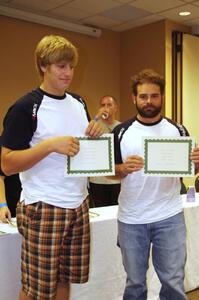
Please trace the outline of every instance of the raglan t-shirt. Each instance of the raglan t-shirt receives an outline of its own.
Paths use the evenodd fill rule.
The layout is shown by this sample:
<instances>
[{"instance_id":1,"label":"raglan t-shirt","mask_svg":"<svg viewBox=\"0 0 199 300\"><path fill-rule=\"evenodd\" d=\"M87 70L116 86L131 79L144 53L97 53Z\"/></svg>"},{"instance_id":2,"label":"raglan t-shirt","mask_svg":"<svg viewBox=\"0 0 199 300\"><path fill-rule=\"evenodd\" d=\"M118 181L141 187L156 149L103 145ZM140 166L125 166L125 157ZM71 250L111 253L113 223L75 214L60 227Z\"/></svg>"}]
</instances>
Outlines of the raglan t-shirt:
<instances>
[{"instance_id":1,"label":"raglan t-shirt","mask_svg":"<svg viewBox=\"0 0 199 300\"><path fill-rule=\"evenodd\" d=\"M4 129L2 135L2 146L14 150L21 150L30 148L49 138L63 136L77 136L84 135L89 122L89 117L85 103L78 95L66 93L62 97L51 95L38 88L29 93L17 101L8 111L4 120ZM21 200L28 204L40 201L56 206L66 208L76 208L81 204L88 194L87 187L87 178L83 177L76 177L74 178L64 177L64 171L66 163L66 156L53 152L29 169L20 173L20 178L22 186Z\"/></svg>"},{"instance_id":2,"label":"raglan t-shirt","mask_svg":"<svg viewBox=\"0 0 199 300\"><path fill-rule=\"evenodd\" d=\"M142 224L160 221L175 215L182 211L182 203L180 195L180 190L181 186L179 177L165 177L145 176L141 170L128 175L123 179L121 181L121 190L118 201L119 203L118 219L122 222L129 224ZM187 136L188 134L187 130L181 125L177 124L166 118L161 118L161 120L152 124L142 124L136 117L119 125L113 130L114 134L115 154L115 160L116 164L120 164L126 160L128 156L135 155L143 157L142 136L160 137L174 137Z\"/></svg>"}]
</instances>

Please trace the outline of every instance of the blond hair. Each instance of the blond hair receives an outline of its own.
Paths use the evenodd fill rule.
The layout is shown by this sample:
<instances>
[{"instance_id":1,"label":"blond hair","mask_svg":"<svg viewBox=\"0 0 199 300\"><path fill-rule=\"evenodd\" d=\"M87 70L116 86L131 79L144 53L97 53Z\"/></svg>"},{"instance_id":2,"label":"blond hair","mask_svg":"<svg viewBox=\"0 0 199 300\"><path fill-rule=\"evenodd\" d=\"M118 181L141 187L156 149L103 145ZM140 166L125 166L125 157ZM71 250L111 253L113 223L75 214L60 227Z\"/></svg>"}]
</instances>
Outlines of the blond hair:
<instances>
[{"instance_id":1,"label":"blond hair","mask_svg":"<svg viewBox=\"0 0 199 300\"><path fill-rule=\"evenodd\" d=\"M69 62L74 68L77 64L78 60L78 55L77 48L69 41L65 38L61 36L55 35L51 35L43 37L37 45L35 52L35 62L37 71L40 77L43 78L43 72L41 68L43 66L45 66L58 63L62 61L66 61Z\"/></svg>"}]
</instances>

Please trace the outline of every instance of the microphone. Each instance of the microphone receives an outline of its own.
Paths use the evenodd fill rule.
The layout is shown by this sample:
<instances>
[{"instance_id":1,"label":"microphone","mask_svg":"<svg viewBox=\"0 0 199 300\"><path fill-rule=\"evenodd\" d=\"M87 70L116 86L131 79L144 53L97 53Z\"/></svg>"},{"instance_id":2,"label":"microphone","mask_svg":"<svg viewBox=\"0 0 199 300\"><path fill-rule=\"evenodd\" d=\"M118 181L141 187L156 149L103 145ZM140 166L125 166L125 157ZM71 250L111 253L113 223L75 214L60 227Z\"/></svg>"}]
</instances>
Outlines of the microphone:
<instances>
[{"instance_id":1,"label":"microphone","mask_svg":"<svg viewBox=\"0 0 199 300\"><path fill-rule=\"evenodd\" d=\"M101 116L102 118L102 119L106 120L109 116L109 114L105 112L104 113L103 112Z\"/></svg>"}]
</instances>

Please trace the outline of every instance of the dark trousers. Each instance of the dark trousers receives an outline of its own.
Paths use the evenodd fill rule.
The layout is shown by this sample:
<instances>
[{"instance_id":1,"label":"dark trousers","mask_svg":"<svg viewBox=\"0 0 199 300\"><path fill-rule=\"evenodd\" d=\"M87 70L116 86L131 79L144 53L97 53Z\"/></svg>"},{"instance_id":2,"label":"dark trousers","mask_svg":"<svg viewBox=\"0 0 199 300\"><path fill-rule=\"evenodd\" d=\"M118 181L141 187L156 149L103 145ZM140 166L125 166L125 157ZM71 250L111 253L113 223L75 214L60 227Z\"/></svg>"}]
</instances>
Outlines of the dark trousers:
<instances>
[{"instance_id":1,"label":"dark trousers","mask_svg":"<svg viewBox=\"0 0 199 300\"><path fill-rule=\"evenodd\" d=\"M13 218L16 217L16 210L17 202L19 201L14 201L16 199L12 199L10 200L14 200L12 201L7 200L7 204L9 209L11 213L11 217Z\"/></svg>"},{"instance_id":2,"label":"dark trousers","mask_svg":"<svg viewBox=\"0 0 199 300\"><path fill-rule=\"evenodd\" d=\"M99 184L91 183L90 181L89 186L90 206L91 207L99 207L106 206L117 205L118 203L118 198L120 191L120 184Z\"/></svg>"}]
</instances>

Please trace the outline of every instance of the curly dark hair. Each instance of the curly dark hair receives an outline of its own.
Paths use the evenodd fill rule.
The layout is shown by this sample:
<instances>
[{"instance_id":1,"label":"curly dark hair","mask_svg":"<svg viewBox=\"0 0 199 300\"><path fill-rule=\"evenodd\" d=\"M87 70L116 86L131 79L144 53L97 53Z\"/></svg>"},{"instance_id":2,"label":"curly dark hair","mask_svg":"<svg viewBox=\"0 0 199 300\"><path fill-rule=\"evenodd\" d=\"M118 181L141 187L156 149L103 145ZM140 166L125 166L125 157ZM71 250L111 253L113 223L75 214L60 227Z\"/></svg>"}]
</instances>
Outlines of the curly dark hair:
<instances>
[{"instance_id":1,"label":"curly dark hair","mask_svg":"<svg viewBox=\"0 0 199 300\"><path fill-rule=\"evenodd\" d=\"M160 88L161 94L164 94L165 90L165 79L159 74L152 69L145 69L143 70L131 78L132 82L132 91L134 96L137 96L137 86L146 83L150 83L157 84Z\"/></svg>"}]
</instances>

